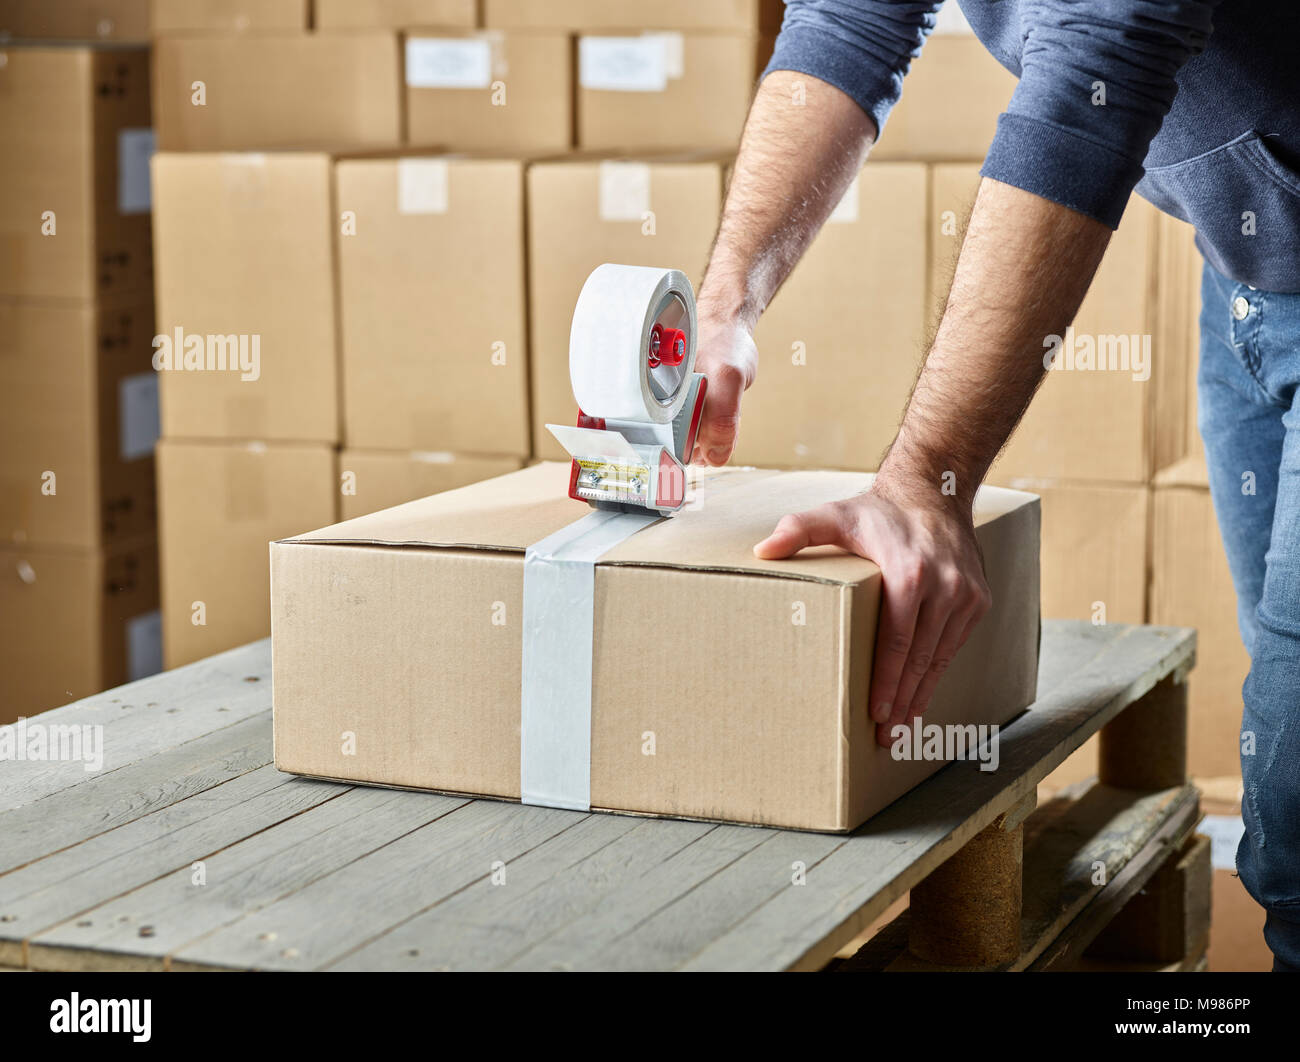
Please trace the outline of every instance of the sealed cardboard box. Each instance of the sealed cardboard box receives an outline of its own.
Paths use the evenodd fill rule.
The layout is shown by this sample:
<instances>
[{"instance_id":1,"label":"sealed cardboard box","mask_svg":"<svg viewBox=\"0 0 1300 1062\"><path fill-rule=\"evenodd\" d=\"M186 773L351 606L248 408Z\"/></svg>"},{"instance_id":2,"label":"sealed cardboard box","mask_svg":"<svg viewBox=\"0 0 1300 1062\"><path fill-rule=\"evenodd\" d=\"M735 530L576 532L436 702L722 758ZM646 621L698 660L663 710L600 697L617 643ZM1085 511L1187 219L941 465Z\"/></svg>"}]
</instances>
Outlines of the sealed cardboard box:
<instances>
[{"instance_id":1,"label":"sealed cardboard box","mask_svg":"<svg viewBox=\"0 0 1300 1062\"><path fill-rule=\"evenodd\" d=\"M454 27L473 28L478 24L477 0L315 0L315 25L318 30L383 28L394 29Z\"/></svg>"},{"instance_id":2,"label":"sealed cardboard box","mask_svg":"<svg viewBox=\"0 0 1300 1062\"><path fill-rule=\"evenodd\" d=\"M180 438L241 439L338 442L339 433L333 173L334 159L323 153L158 155L154 168L157 209L157 324L163 435Z\"/></svg>"},{"instance_id":3,"label":"sealed cardboard box","mask_svg":"<svg viewBox=\"0 0 1300 1062\"><path fill-rule=\"evenodd\" d=\"M705 267L722 199L725 162L721 158L702 156L667 156L641 158L579 159L539 163L528 168L530 353L533 408L533 451L536 456L560 459L566 454L545 428L546 423L573 424L577 413L569 379L569 338L573 309L586 279L596 267L606 262L682 269L697 285Z\"/></svg>"},{"instance_id":4,"label":"sealed cardboard box","mask_svg":"<svg viewBox=\"0 0 1300 1062\"><path fill-rule=\"evenodd\" d=\"M552 29L578 31L601 30L671 30L756 32L765 31L775 32L780 26L784 6L781 0L711 0L707 4L694 0L657 0L652 5L640 0L485 0L484 16L487 27L514 29Z\"/></svg>"},{"instance_id":5,"label":"sealed cardboard box","mask_svg":"<svg viewBox=\"0 0 1300 1062\"><path fill-rule=\"evenodd\" d=\"M268 542L336 518L335 453L325 445L181 442L164 439L158 447L164 661L168 669L265 637L269 631L269 578L267 552Z\"/></svg>"},{"instance_id":6,"label":"sealed cardboard box","mask_svg":"<svg viewBox=\"0 0 1300 1062\"><path fill-rule=\"evenodd\" d=\"M984 159L995 135L998 117L1006 109L1018 80L997 61L979 40L969 33L936 33L925 42L920 57L914 60L904 80L901 99L891 113L871 156L877 160L903 160L955 161Z\"/></svg>"},{"instance_id":7,"label":"sealed cardboard box","mask_svg":"<svg viewBox=\"0 0 1300 1062\"><path fill-rule=\"evenodd\" d=\"M151 283L149 159L153 151L147 50L112 47L15 47L0 50L0 127L5 133L4 153L8 164L0 169L0 295L26 298L88 298L148 293Z\"/></svg>"},{"instance_id":8,"label":"sealed cardboard box","mask_svg":"<svg viewBox=\"0 0 1300 1062\"><path fill-rule=\"evenodd\" d=\"M731 150L738 144L758 76L771 53L773 38L744 34L667 32L626 35L584 35L578 38L578 146L590 150Z\"/></svg>"},{"instance_id":9,"label":"sealed cardboard box","mask_svg":"<svg viewBox=\"0 0 1300 1062\"><path fill-rule=\"evenodd\" d=\"M140 43L148 40L149 34L151 0L0 0L0 38L22 39L97 40Z\"/></svg>"},{"instance_id":10,"label":"sealed cardboard box","mask_svg":"<svg viewBox=\"0 0 1300 1062\"><path fill-rule=\"evenodd\" d=\"M153 0L152 29L156 36L204 32L229 34L286 31L307 31L311 22L311 0Z\"/></svg>"},{"instance_id":11,"label":"sealed cardboard box","mask_svg":"<svg viewBox=\"0 0 1300 1062\"><path fill-rule=\"evenodd\" d=\"M154 673L161 670L157 551L153 538L117 544L105 550L72 551L34 547L0 546L0 724L38 713Z\"/></svg>"},{"instance_id":12,"label":"sealed cardboard box","mask_svg":"<svg viewBox=\"0 0 1300 1062\"><path fill-rule=\"evenodd\" d=\"M1075 320L1064 335L1044 338L1043 356L1053 367L1021 424L993 467L994 476L1144 483L1155 469L1181 459L1186 449L1186 391L1189 372L1193 373L1195 337L1190 309L1197 297L1191 269L1195 254L1190 226L1162 215L1148 203L1134 197ZM933 168L931 202L931 324L935 323L952 281L957 255L979 182L978 166L940 166Z\"/></svg>"},{"instance_id":13,"label":"sealed cardboard box","mask_svg":"<svg viewBox=\"0 0 1300 1062\"><path fill-rule=\"evenodd\" d=\"M0 300L0 392L7 406L0 420L0 541L32 547L92 547L154 534L155 517L153 448L159 433L158 381L152 367L153 307L147 299L141 302L111 303Z\"/></svg>"},{"instance_id":14,"label":"sealed cardboard box","mask_svg":"<svg viewBox=\"0 0 1300 1062\"><path fill-rule=\"evenodd\" d=\"M396 34L377 32L341 34L270 33L233 36L165 37L155 43L154 94L159 149L167 151L240 151L327 146L338 149L393 146L401 141L400 56Z\"/></svg>"},{"instance_id":15,"label":"sealed cardboard box","mask_svg":"<svg viewBox=\"0 0 1300 1062\"><path fill-rule=\"evenodd\" d=\"M453 454L436 452L391 452L344 449L339 458L341 503L339 519L348 520L518 470L523 462L516 458Z\"/></svg>"},{"instance_id":16,"label":"sealed cardboard box","mask_svg":"<svg viewBox=\"0 0 1300 1062\"><path fill-rule=\"evenodd\" d=\"M355 233L339 240L345 430L347 445L371 449L449 451L527 456L529 451L525 262L524 161L508 159L415 157L338 161L336 172L339 211L356 215Z\"/></svg>"},{"instance_id":17,"label":"sealed cardboard box","mask_svg":"<svg viewBox=\"0 0 1300 1062\"><path fill-rule=\"evenodd\" d=\"M1241 689L1251 665L1238 631L1236 598L1210 495L1204 462L1190 458L1162 471L1156 476L1150 622L1161 625L1191 626L1198 629L1197 664L1189 679L1189 770L1194 777L1226 776L1239 773L1240 749L1239 738L1243 707Z\"/></svg>"},{"instance_id":18,"label":"sealed cardboard box","mask_svg":"<svg viewBox=\"0 0 1300 1062\"><path fill-rule=\"evenodd\" d=\"M847 473L747 471L712 477L687 511L647 527L600 557L595 569L590 659L556 660L554 673L590 667L590 747L566 750L580 765L589 753L592 808L832 831L849 830L941 766L943 761L899 758L877 744L866 703L881 579L877 567L857 557L823 551L782 562L757 562L751 548L784 514L862 490L868 477ZM278 768L295 773L514 799L522 793L521 705L525 548L584 518L590 509L567 499L568 466L545 464L275 544L272 553L275 751ZM1038 505L1032 496L989 488L977 506L977 524L995 604L940 685L926 724L1004 724L1034 699L1038 640ZM671 637L660 650L646 632L704 630L718 637Z\"/></svg>"},{"instance_id":19,"label":"sealed cardboard box","mask_svg":"<svg viewBox=\"0 0 1300 1062\"><path fill-rule=\"evenodd\" d=\"M874 469L886 447L892 442L922 357L926 275L926 171L921 164L868 164L760 320L754 335L761 355L757 380L744 397L736 461L764 466Z\"/></svg>"},{"instance_id":20,"label":"sealed cardboard box","mask_svg":"<svg viewBox=\"0 0 1300 1062\"><path fill-rule=\"evenodd\" d=\"M437 144L457 150L510 152L561 152L573 144L572 43L568 36L557 33L446 32L436 34L412 34L404 41L408 143Z\"/></svg>"}]
</instances>

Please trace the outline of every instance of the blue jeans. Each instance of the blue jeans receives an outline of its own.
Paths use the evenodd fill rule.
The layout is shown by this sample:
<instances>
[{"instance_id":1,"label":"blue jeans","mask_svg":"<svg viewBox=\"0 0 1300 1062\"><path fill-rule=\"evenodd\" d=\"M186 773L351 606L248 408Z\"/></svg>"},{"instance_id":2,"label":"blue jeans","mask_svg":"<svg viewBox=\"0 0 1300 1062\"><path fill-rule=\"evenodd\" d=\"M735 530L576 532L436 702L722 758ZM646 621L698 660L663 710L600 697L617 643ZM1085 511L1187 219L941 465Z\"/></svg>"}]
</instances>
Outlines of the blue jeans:
<instances>
[{"instance_id":1,"label":"blue jeans","mask_svg":"<svg viewBox=\"0 0 1300 1062\"><path fill-rule=\"evenodd\" d=\"M1244 685L1241 760L1244 786L1243 815L1246 831L1236 855L1239 874L1248 891L1266 910L1265 936L1280 969L1300 967L1300 295L1264 292L1232 281L1206 265L1202 284L1199 427L1206 449L1210 488L1236 591L1240 632L1252 662Z\"/></svg>"}]
</instances>

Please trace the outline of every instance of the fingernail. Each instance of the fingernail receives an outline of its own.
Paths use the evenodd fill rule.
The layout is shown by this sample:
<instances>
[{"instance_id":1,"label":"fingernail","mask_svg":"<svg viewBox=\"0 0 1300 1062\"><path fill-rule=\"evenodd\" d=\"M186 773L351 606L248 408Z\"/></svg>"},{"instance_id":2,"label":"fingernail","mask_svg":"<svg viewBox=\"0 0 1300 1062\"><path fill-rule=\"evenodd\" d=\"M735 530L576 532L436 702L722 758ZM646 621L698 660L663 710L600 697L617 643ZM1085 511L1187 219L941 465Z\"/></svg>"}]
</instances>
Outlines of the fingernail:
<instances>
[{"instance_id":1,"label":"fingernail","mask_svg":"<svg viewBox=\"0 0 1300 1062\"><path fill-rule=\"evenodd\" d=\"M873 719L878 723L884 723L889 719L891 710L891 705L888 701L877 704L873 712Z\"/></svg>"},{"instance_id":2,"label":"fingernail","mask_svg":"<svg viewBox=\"0 0 1300 1062\"><path fill-rule=\"evenodd\" d=\"M711 464L718 465L725 464L727 457L727 453L719 449L714 449L709 451L708 458Z\"/></svg>"}]
</instances>

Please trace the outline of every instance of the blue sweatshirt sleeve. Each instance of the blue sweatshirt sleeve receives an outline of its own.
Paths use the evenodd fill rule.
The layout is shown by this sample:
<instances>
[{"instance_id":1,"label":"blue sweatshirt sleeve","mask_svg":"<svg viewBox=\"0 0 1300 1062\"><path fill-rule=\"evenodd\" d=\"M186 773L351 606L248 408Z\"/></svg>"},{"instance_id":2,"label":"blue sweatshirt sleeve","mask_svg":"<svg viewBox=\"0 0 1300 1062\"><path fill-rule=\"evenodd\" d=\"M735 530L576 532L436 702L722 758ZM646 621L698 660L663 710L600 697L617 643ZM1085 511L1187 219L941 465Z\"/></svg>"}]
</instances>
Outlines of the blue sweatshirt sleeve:
<instances>
[{"instance_id":1,"label":"blue sweatshirt sleeve","mask_svg":"<svg viewBox=\"0 0 1300 1062\"><path fill-rule=\"evenodd\" d=\"M1205 46L1219 0L1021 0L1018 9L1022 41L1021 78L1007 111L1000 118L982 173L1117 227L1129 195L1142 176L1146 151L1176 97L1178 70ZM883 130L885 118L901 93L903 77L929 31L942 0L788 0L785 20L769 70L791 68L829 82L855 99Z\"/></svg>"},{"instance_id":2,"label":"blue sweatshirt sleeve","mask_svg":"<svg viewBox=\"0 0 1300 1062\"><path fill-rule=\"evenodd\" d=\"M798 71L834 85L855 100L877 125L877 139L902 91L903 78L934 25L935 13L944 0L787 0L784 20L773 55L763 75L776 70Z\"/></svg>"}]
</instances>

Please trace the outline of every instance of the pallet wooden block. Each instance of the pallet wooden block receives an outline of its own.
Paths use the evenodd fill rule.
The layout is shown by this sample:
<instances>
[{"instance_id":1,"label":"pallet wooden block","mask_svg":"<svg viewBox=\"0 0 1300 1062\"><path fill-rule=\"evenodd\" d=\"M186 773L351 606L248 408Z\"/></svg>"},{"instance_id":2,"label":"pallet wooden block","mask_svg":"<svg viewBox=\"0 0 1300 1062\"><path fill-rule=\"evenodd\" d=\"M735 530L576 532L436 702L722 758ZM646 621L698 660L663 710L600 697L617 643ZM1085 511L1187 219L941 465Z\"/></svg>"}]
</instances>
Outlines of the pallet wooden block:
<instances>
[{"instance_id":1,"label":"pallet wooden block","mask_svg":"<svg viewBox=\"0 0 1300 1062\"><path fill-rule=\"evenodd\" d=\"M1178 785L1141 793L1104 785L1025 819L1038 783L1093 734L1144 700L1163 681L1185 672L1194 655L1194 631L1049 622L1044 627L1038 701L1001 733L999 771L982 773L975 762L951 764L849 836L571 812L423 793L373 789L287 777L270 766L270 652L265 641L48 713L40 722L102 722L107 763L99 774L68 763L5 764L0 798L0 965L42 969L736 969L818 969L910 889L924 899L931 875L932 911L983 862L1013 891L1016 853L1024 852L1023 904L1005 903L986 940L961 916L916 929L917 947L941 958L956 941L968 961L1009 955L1018 928L1017 963L1034 941L1034 963L1050 962L1059 925L1078 923L1104 896L1135 895L1159 865L1140 853L1180 845L1195 816L1195 790ZM1129 853L1104 890L1084 885L1066 847L1049 845L1037 825L1046 810L1059 822L1111 838L1109 851ZM1041 888L1031 868L1038 865L1070 884L1070 888ZM1142 864L1152 871L1120 881L1125 869Z\"/></svg>"}]
</instances>

